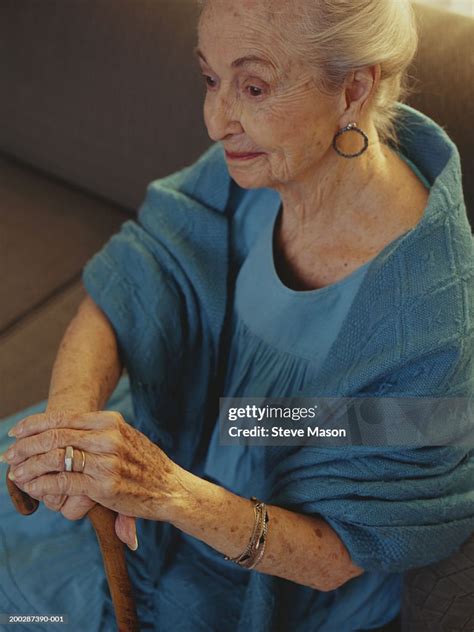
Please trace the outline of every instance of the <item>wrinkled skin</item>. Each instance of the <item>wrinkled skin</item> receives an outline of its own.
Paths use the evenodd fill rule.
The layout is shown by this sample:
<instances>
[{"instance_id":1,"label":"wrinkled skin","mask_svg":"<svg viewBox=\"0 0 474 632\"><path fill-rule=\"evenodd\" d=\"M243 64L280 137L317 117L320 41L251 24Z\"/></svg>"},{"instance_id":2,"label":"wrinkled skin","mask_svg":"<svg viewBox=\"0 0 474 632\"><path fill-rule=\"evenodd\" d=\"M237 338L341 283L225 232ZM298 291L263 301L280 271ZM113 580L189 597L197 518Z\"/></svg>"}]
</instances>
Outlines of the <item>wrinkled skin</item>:
<instances>
[{"instance_id":1,"label":"wrinkled skin","mask_svg":"<svg viewBox=\"0 0 474 632\"><path fill-rule=\"evenodd\" d=\"M275 255L279 275L296 289L312 289L336 282L374 256L389 242L417 223L426 203L427 193L407 166L389 147L381 143L373 121L371 106L373 96L380 82L381 68L377 64L349 72L339 90L330 94L322 90L322 70L310 68L304 61L292 55L286 25L293 19L304 0L266 2L259 0L207 0L201 15L198 30L198 57L206 87L204 118L210 138L232 153L263 152L260 156L244 161L237 161L225 154L230 175L243 188L269 187L279 192L282 202L282 212L275 229ZM356 122L369 138L369 147L359 158L348 160L338 155L332 145L335 134L351 122ZM346 153L356 153L364 143L356 132L348 132L338 139L338 146ZM237 59L252 55L267 63L234 66ZM271 18L276 8L280 11L280 19Z\"/></svg>"},{"instance_id":2,"label":"wrinkled skin","mask_svg":"<svg viewBox=\"0 0 474 632\"><path fill-rule=\"evenodd\" d=\"M131 516L157 520L165 519L167 515L167 504L175 489L179 468L154 444L144 435L125 422L120 413L104 411L78 415L44 414L33 415L24 419L15 426L17 440L5 454L4 459L11 467L15 483L33 497L39 499L48 495L84 496L121 514L124 519ZM84 472L64 472L64 447L72 444L77 451L83 449L87 456Z\"/></svg>"},{"instance_id":3,"label":"wrinkled skin","mask_svg":"<svg viewBox=\"0 0 474 632\"><path fill-rule=\"evenodd\" d=\"M228 0L213 0L206 3L200 19L198 34L198 47L208 63L199 58L207 87L204 109L204 119L211 139L222 142L226 149L237 152L264 152L263 156L251 161L242 163L228 162L230 174L244 188L269 187L277 189L290 201L296 201L321 183L321 175L327 172L335 176L335 170L341 173L348 165L337 157L332 148L332 140L336 131L361 115L362 102L354 103L348 108L346 90L330 96L320 91L314 71L298 60L288 56L288 41L271 19L272 12L267 9L267 3L247 0L235 3ZM351 88L351 96L366 98L374 82L373 72L368 68ZM253 54L269 65L254 63L237 68L230 67L234 59ZM367 124L373 137L376 131Z\"/></svg>"}]
</instances>

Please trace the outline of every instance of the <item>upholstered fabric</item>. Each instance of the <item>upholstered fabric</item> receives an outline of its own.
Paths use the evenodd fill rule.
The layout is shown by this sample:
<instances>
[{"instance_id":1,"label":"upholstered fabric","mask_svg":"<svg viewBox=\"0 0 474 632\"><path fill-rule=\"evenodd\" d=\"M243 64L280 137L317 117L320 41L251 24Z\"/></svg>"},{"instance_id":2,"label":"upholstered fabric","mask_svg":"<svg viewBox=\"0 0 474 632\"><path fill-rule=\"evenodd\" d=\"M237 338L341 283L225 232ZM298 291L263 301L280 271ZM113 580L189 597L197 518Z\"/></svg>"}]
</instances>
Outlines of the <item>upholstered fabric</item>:
<instances>
[{"instance_id":1,"label":"upholstered fabric","mask_svg":"<svg viewBox=\"0 0 474 632\"><path fill-rule=\"evenodd\" d=\"M1 387L0 410L0 418L15 412L44 399L48 392L53 363L60 341L80 302L86 295L80 280L75 280L24 317L18 322L8 328L1 338L0 363L0 383Z\"/></svg>"},{"instance_id":2,"label":"upholstered fabric","mask_svg":"<svg viewBox=\"0 0 474 632\"><path fill-rule=\"evenodd\" d=\"M195 160L209 142L202 118L202 79L192 53L195 44L196 4L193 0L97 0L29 2L3 0L0 4L0 72L2 79L2 97L0 101L0 149L119 204L137 209L147 184L154 178L166 175Z\"/></svg>"},{"instance_id":3,"label":"upholstered fabric","mask_svg":"<svg viewBox=\"0 0 474 632\"><path fill-rule=\"evenodd\" d=\"M474 19L420 5L415 5L420 34L419 49L410 71L412 93L408 101L412 105L432 118L445 129L455 143L461 156L464 195L471 226L474 231L474 159L472 149L474 145L474 104L472 86L474 71L473 41L474 37Z\"/></svg>"},{"instance_id":4,"label":"upholstered fabric","mask_svg":"<svg viewBox=\"0 0 474 632\"><path fill-rule=\"evenodd\" d=\"M202 118L202 82L192 51L196 41L196 0L99 0L28 2L3 0L0 4L0 67L2 79L2 98L0 102L0 149L131 209L139 207L147 183L194 161L210 143ZM471 81L474 20L420 6L416 9L420 20L420 49L411 73L415 80L415 92L409 102L447 128L462 155L468 209L472 208L474 185L467 176L474 170L470 149L473 144Z\"/></svg>"},{"instance_id":5,"label":"upholstered fabric","mask_svg":"<svg viewBox=\"0 0 474 632\"><path fill-rule=\"evenodd\" d=\"M0 156L0 269L4 272L0 286L0 333L5 332L6 328L19 320L27 313L74 281L79 279L81 268L128 216L114 205L86 194Z\"/></svg>"}]
</instances>

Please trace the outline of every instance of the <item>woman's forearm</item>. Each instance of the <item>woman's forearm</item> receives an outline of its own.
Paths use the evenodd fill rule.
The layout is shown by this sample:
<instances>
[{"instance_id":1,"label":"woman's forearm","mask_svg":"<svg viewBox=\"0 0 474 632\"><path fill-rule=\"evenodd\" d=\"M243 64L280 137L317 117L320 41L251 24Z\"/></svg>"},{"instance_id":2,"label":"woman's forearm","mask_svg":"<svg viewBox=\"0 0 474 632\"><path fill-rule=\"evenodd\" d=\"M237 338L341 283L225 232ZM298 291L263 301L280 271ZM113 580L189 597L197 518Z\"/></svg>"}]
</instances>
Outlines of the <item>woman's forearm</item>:
<instances>
[{"instance_id":1,"label":"woman's forearm","mask_svg":"<svg viewBox=\"0 0 474 632\"><path fill-rule=\"evenodd\" d=\"M335 531L322 519L299 514L268 504L269 526L264 557L255 569L261 572L281 577L323 591L333 590L352 578L361 574L363 570L352 563L347 549ZM247 546L254 524L253 502L179 468L177 472L176 492L172 506L170 522L183 531L203 541L223 554L232 557L239 555Z\"/></svg>"},{"instance_id":2,"label":"woman's forearm","mask_svg":"<svg viewBox=\"0 0 474 632\"><path fill-rule=\"evenodd\" d=\"M80 306L76 315L68 327L60 345L53 369L49 391L47 412L58 410L89 412L100 410L106 402L115 387L122 372L122 368L114 332L107 318L90 297L86 297Z\"/></svg>"}]
</instances>

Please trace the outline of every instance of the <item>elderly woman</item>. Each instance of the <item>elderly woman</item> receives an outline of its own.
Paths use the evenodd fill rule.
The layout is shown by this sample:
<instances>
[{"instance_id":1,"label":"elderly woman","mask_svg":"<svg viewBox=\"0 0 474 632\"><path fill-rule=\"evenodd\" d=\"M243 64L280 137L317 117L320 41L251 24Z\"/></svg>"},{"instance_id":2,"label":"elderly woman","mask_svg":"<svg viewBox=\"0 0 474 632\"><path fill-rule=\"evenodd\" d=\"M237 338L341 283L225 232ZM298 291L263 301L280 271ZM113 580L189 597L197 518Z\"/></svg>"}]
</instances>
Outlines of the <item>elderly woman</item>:
<instances>
[{"instance_id":1,"label":"elderly woman","mask_svg":"<svg viewBox=\"0 0 474 632\"><path fill-rule=\"evenodd\" d=\"M204 120L214 145L192 166L151 184L136 222L127 222L85 269L84 283L89 295L68 329L56 359L46 413L15 416L6 424L15 440L4 456L17 485L56 513L41 508L33 525L2 503L0 610L64 612L76 630L114 630L114 621L89 521L76 522L97 502L117 512L116 533L134 551L127 554L143 630L178 631L292 630L330 632L375 629L391 621L399 612L400 572L449 556L473 531L472 461L463 447L377 447L273 446L219 446L217 397L358 396L462 396L472 394L472 240L463 203L457 150L443 130L427 117L399 103L406 69L416 49L416 32L409 0L206 0L200 14L196 54L206 86ZM74 447L73 472L64 472L66 447ZM47 570L32 574L24 558ZM118 381L125 366L129 377Z\"/></svg>"}]
</instances>

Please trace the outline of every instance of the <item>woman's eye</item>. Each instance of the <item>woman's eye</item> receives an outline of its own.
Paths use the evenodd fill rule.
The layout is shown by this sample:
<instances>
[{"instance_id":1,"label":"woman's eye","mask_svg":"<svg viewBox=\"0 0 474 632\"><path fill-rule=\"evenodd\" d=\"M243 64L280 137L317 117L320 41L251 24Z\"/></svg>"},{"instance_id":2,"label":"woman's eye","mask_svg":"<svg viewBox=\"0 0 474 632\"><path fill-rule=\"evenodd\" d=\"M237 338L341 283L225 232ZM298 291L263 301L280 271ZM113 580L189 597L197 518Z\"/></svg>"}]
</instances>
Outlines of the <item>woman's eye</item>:
<instances>
[{"instance_id":1,"label":"woman's eye","mask_svg":"<svg viewBox=\"0 0 474 632\"><path fill-rule=\"evenodd\" d=\"M215 87L216 83L214 79L213 78L207 75L203 75L204 80L207 86L212 88Z\"/></svg>"},{"instance_id":2,"label":"woman's eye","mask_svg":"<svg viewBox=\"0 0 474 632\"><path fill-rule=\"evenodd\" d=\"M248 85L245 89L247 90L249 95L254 98L259 97L263 95L264 91L263 89L257 86L253 85ZM207 87L212 89L217 86L217 81L208 75L203 74L204 81Z\"/></svg>"},{"instance_id":3,"label":"woman's eye","mask_svg":"<svg viewBox=\"0 0 474 632\"><path fill-rule=\"evenodd\" d=\"M250 95L250 96L255 97L261 96L263 94L263 90L260 88L256 86L250 85L251 86L247 86L247 89Z\"/></svg>"}]
</instances>

